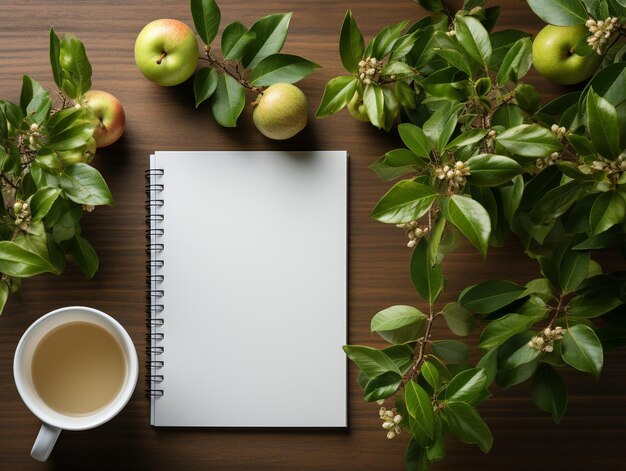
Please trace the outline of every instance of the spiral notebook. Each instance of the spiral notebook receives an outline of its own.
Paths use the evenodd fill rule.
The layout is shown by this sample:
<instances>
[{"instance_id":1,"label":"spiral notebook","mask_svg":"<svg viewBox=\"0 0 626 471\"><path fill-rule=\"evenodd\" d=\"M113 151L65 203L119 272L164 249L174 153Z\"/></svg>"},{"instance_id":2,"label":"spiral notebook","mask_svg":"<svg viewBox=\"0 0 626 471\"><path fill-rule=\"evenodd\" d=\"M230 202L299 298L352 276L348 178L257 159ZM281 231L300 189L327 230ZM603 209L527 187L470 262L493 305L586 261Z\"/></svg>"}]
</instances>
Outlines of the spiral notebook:
<instances>
[{"instance_id":1,"label":"spiral notebook","mask_svg":"<svg viewBox=\"0 0 626 471\"><path fill-rule=\"evenodd\" d=\"M151 425L158 426L255 427L347 427L346 360L341 348L347 341L347 153L343 151L285 152L165 152L152 154L148 174L149 299L148 303L149 347L149 395L151 399Z\"/></svg>"}]
</instances>

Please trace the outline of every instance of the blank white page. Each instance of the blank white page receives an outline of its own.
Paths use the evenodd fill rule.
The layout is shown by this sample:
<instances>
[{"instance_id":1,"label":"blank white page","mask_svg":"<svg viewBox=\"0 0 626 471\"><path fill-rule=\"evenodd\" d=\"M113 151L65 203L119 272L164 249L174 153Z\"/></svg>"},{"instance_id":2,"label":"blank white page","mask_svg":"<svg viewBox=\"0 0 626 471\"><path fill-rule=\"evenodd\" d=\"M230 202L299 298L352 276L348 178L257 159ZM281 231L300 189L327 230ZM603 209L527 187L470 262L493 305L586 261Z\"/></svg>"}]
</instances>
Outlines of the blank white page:
<instances>
[{"instance_id":1,"label":"blank white page","mask_svg":"<svg viewBox=\"0 0 626 471\"><path fill-rule=\"evenodd\" d=\"M161 283L164 325L157 329L165 337L156 343L164 349L158 359L164 362L158 373L163 375L162 397L152 398L152 425L163 426L268 427L347 427L346 359L341 347L346 343L347 273L347 155L346 151L264 152L157 152L151 159L151 168L163 169L162 209L163 250L154 255L163 260Z\"/></svg>"}]
</instances>

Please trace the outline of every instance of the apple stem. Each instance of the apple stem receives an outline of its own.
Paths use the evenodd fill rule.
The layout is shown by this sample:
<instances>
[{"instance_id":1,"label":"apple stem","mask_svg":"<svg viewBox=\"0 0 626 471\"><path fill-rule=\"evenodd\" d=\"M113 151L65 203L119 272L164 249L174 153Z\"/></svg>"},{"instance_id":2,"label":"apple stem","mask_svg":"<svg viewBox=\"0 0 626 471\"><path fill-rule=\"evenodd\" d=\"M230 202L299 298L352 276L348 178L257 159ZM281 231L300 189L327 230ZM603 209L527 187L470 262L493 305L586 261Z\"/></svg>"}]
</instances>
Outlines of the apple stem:
<instances>
[{"instance_id":1,"label":"apple stem","mask_svg":"<svg viewBox=\"0 0 626 471\"><path fill-rule=\"evenodd\" d=\"M163 59L167 56L167 53L165 52L163 52L160 57L156 62L156 64L160 65L161 64Z\"/></svg>"}]
</instances>

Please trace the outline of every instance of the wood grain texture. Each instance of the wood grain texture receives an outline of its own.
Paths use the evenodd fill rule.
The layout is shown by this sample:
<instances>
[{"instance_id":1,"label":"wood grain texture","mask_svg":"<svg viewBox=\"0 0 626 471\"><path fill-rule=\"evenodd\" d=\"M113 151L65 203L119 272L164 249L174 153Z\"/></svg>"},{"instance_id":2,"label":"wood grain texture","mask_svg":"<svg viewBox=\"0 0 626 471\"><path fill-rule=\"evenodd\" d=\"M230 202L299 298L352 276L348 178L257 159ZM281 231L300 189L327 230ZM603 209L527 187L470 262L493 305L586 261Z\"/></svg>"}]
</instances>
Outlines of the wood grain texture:
<instances>
[{"instance_id":1,"label":"wood grain texture","mask_svg":"<svg viewBox=\"0 0 626 471\"><path fill-rule=\"evenodd\" d=\"M74 266L60 277L44 275L24 282L23 303L13 298L0 319L0 469L20 470L50 468L265 470L401 470L406 436L387 441L380 425L376 406L365 404L355 383L356 369L350 365L349 431L213 430L168 430L149 427L149 402L144 398L142 381L125 410L110 423L92 431L63 433L49 461L43 466L30 459L29 452L40 424L22 403L13 384L12 359L18 340L27 327L42 314L59 307L76 304L90 305L114 316L128 329L143 361L144 341L144 173L152 150L180 150L347 149L350 153L349 329L350 343L380 344L368 331L372 314L392 304L420 304L408 275L409 254L402 232L370 220L368 213L388 185L379 181L367 167L381 154L399 144L398 138L352 119L347 112L322 120L312 120L304 132L288 142L271 142L255 131L248 108L235 129L221 129L211 118L207 106L195 111L191 83L165 89L146 81L133 64L133 47L136 34L151 20L171 17L192 24L187 2L163 0L56 1L2 2L0 24L0 98L18 100L22 74L29 74L49 87L53 86L48 61L48 29L53 24L58 32L75 32L85 44L94 69L94 88L107 90L117 96L126 108L128 128L121 141L99 152L94 163L106 177L117 203L114 207L100 208L83 218L83 234L93 243L101 258L101 269L93 280L85 280ZM569 469L622 469L626 434L626 353L609 353L600 383L585 375L572 372L565 374L570 393L569 408L558 428L532 405L527 385L496 393L480 408L496 439L492 452L486 457L475 448L450 441L446 460L432 467L436 470ZM417 20L425 13L410 0L358 1L316 0L269 1L221 0L222 25L237 19L248 25L266 13L295 11L285 51L303 55L325 67L300 83L310 100L311 119L327 79L343 73L337 50L339 28L346 9L351 8L367 39L385 25L405 19ZM522 282L536 276L537 268L512 239L505 247L493 250L486 264L468 244L447 259L444 269L449 279L443 303L453 300L466 285L498 276ZM516 27L535 33L542 25L522 0L502 0L503 16L498 28ZM528 79L542 91L545 100L565 90L545 82L533 73ZM451 335L438 323L433 336L441 339ZM600 257L602 263L617 265L610 254Z\"/></svg>"}]
</instances>

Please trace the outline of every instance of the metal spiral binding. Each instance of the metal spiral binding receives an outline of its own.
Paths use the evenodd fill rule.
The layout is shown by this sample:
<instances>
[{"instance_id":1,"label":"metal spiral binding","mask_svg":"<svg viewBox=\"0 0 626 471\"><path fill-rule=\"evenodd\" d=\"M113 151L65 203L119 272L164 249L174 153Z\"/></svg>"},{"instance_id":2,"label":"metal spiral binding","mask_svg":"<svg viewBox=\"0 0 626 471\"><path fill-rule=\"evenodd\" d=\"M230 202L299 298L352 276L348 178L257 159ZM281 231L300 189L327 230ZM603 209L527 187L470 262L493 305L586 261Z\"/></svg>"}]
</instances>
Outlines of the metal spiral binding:
<instances>
[{"instance_id":1,"label":"metal spiral binding","mask_svg":"<svg viewBox=\"0 0 626 471\"><path fill-rule=\"evenodd\" d=\"M146 250L148 257L146 264L147 276L146 275L147 291L146 324L148 331L146 335L147 346L146 351L148 359L146 363L147 372L145 376L147 384L146 397L162 397L164 393L162 386L163 376L159 371L165 364L163 358L164 348L161 344L165 336L161 330L165 322L163 315L164 306L160 301L164 294L162 287L164 278L160 271L164 263L159 257L164 248L163 243L164 229L160 226L164 219L161 211L164 204L163 199L159 198L160 194L164 189L164 184L160 181L164 174L163 169L148 169L146 173L146 194L147 198L146 205L147 214L146 221L147 226L146 233Z\"/></svg>"}]
</instances>

